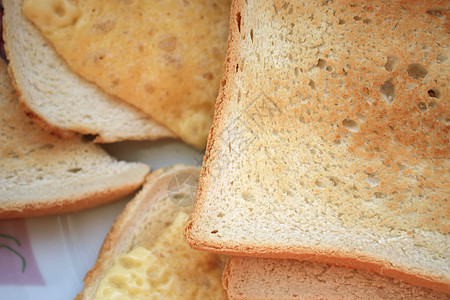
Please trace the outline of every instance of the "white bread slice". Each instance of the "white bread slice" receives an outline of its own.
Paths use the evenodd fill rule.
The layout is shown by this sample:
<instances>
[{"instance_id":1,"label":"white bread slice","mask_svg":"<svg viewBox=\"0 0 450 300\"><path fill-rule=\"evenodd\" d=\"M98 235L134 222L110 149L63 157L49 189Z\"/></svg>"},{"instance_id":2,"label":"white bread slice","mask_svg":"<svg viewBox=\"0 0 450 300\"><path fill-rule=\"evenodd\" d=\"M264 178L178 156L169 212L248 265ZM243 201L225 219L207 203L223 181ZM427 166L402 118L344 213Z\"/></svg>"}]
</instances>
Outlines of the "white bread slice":
<instances>
[{"instance_id":1,"label":"white bread slice","mask_svg":"<svg viewBox=\"0 0 450 300\"><path fill-rule=\"evenodd\" d=\"M241 257L229 257L223 275L223 283L229 298L234 300L291 299L403 299L449 299L447 294L408 284L401 281L360 270L338 267L332 265L295 260L283 259L272 259Z\"/></svg>"},{"instance_id":2,"label":"white bread slice","mask_svg":"<svg viewBox=\"0 0 450 300\"><path fill-rule=\"evenodd\" d=\"M54 134L63 137L72 136L75 132L97 136L94 142L105 143L127 140L152 140L164 138L176 138L174 134L134 107L104 92L94 84L90 83L71 71L64 61L41 35L39 31L22 15L21 9L23 1L3 0L4 11L3 22L5 48L9 63L9 71L23 107L27 113L34 121Z\"/></svg>"},{"instance_id":3,"label":"white bread slice","mask_svg":"<svg viewBox=\"0 0 450 300\"><path fill-rule=\"evenodd\" d=\"M233 255L301 259L369 270L415 284L450 293L449 180L450 163L448 138L449 102L449 76L448 1L408 1L407 5L394 1L346 1L342 0L314 2L304 0L288 1L237 1L233 3L225 72L206 151L194 210L186 229L186 237L191 247Z\"/></svg>"},{"instance_id":4,"label":"white bread slice","mask_svg":"<svg viewBox=\"0 0 450 300\"><path fill-rule=\"evenodd\" d=\"M23 112L16 96L6 69L6 63L2 60L0 64L0 202L0 219L35 216L73 211L95 206L115 200L133 192L142 184L150 169L148 165L137 163L129 163L115 160L111 157L98 146L83 140L79 135L63 140L51 135L46 131L34 125Z\"/></svg>"},{"instance_id":5,"label":"white bread slice","mask_svg":"<svg viewBox=\"0 0 450 300\"><path fill-rule=\"evenodd\" d=\"M122 213L118 216L105 239L94 266L87 274L84 280L85 286L75 299L94 299L99 285L106 272L114 263L118 256L138 246L143 246L148 249L155 244L165 229L172 224L180 211L189 213L191 209L200 168L186 165L174 165L164 170L158 169L149 175L141 191L127 205ZM223 260L219 256L208 254L201 254L211 256L211 264L209 268L218 271L218 282L213 283L208 279L211 273L200 271L204 268L199 268L195 278L188 278L182 285L189 289L194 283L201 284L193 289L201 291L220 286L220 290L216 297L209 299L225 299L226 295L220 283L223 265ZM173 251L168 242L166 257L173 257ZM143 294L136 294L134 299L143 299ZM161 284L169 284L163 280ZM166 299L162 295L160 299ZM217 265L213 264L216 259ZM154 290L159 290L157 286Z\"/></svg>"}]
</instances>

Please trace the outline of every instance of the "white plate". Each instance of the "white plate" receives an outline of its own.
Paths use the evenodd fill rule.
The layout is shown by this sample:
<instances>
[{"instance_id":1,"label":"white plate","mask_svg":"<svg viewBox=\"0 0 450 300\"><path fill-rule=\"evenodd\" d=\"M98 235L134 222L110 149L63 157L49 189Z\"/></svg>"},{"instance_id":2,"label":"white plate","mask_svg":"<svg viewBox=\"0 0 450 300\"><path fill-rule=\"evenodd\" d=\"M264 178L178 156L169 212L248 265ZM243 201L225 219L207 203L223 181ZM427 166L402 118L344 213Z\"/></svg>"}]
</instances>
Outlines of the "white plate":
<instances>
[{"instance_id":1,"label":"white plate","mask_svg":"<svg viewBox=\"0 0 450 300\"><path fill-rule=\"evenodd\" d=\"M82 288L82 281L87 271L91 269L96 259L98 252L109 229L114 220L132 196L113 203L75 213L65 214L36 218L0 221L0 299L73 299ZM104 148L112 155L121 160L144 162L152 166L152 170L180 163L195 165L201 165L203 153L178 142L172 141L162 141L160 142L128 142L105 145Z\"/></svg>"}]
</instances>

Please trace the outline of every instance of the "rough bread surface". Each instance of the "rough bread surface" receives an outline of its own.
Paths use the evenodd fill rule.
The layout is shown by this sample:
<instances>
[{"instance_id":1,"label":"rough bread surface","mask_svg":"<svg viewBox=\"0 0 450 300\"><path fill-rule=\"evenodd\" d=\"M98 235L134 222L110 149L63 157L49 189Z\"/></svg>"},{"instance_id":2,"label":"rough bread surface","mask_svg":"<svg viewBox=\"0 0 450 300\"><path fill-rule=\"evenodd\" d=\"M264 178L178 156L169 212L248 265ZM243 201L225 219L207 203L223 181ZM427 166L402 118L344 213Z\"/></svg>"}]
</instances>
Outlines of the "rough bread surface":
<instances>
[{"instance_id":1,"label":"rough bread surface","mask_svg":"<svg viewBox=\"0 0 450 300\"><path fill-rule=\"evenodd\" d=\"M128 1L113 1L25 0L22 7L23 14L37 26L45 37L51 42L73 71L97 85L110 94L115 95L150 115L153 119L167 127L184 141L200 149L204 149L211 122L223 68L223 61L226 51L230 5L231 0L195 0L185 1L175 0L153 1L132 0Z\"/></svg>"},{"instance_id":2,"label":"rough bread surface","mask_svg":"<svg viewBox=\"0 0 450 300\"><path fill-rule=\"evenodd\" d=\"M449 299L447 294L411 285L401 281L360 270L333 266L332 265L285 259L271 259L236 257L232 257L228 261L224 271L223 280L224 285L227 290L229 299L239 300L288 299L392 299Z\"/></svg>"},{"instance_id":3,"label":"rough bread surface","mask_svg":"<svg viewBox=\"0 0 450 300\"><path fill-rule=\"evenodd\" d=\"M248 1L233 2L226 68L206 151L195 208L186 230L187 241L195 248L232 254L306 259L367 269L450 293L449 183L449 72L448 1L290 1Z\"/></svg>"},{"instance_id":4,"label":"rough bread surface","mask_svg":"<svg viewBox=\"0 0 450 300\"><path fill-rule=\"evenodd\" d=\"M5 62L0 61L0 211L0 218L15 218L73 211L113 201L133 192L141 185L151 168L145 164L116 161L99 147L83 140L79 135L63 140L53 136L41 128L34 125L23 112L7 74Z\"/></svg>"},{"instance_id":5,"label":"rough bread surface","mask_svg":"<svg viewBox=\"0 0 450 300\"><path fill-rule=\"evenodd\" d=\"M160 169L152 173L147 179L142 189L133 200L129 202L124 210L116 220L105 240L95 265L87 274L84 280L85 285L82 291L77 295L76 299L94 299L100 284L105 284L109 271L118 259L124 254L141 247L156 250L153 254L156 260L148 269L149 275L155 277L148 280L154 285L150 293L154 293L152 299L166 299L170 293L170 298L179 299L181 292L182 298L197 299L226 299L226 294L220 282L220 275L223 269L223 261L221 257L211 253L201 254L193 252L185 243L181 232L176 231L177 237L170 236L170 232L177 228L176 221L186 221L179 218L187 215L191 210L200 169L199 167L183 165L174 165L164 170ZM139 294L130 295L130 299L144 299L145 295ZM173 287L182 287L181 290L166 291L160 294L157 293ZM171 274L170 278L161 278L156 277L165 274ZM124 274L124 277L133 277L133 274ZM143 282L139 288L144 286L149 282ZM188 263L192 257L192 266ZM199 265L195 266L195 257ZM135 282L131 279L130 286ZM179 265L172 265L175 261ZM184 272L179 268L186 268ZM160 250L166 248L165 252ZM177 257L181 253L181 257Z\"/></svg>"},{"instance_id":6,"label":"rough bread surface","mask_svg":"<svg viewBox=\"0 0 450 300\"><path fill-rule=\"evenodd\" d=\"M23 16L21 11L22 1L4 0L3 5L5 9L3 18L5 46L7 51L9 62L9 72L13 77L15 86L19 93L21 103L29 115L42 126L54 134L65 137L70 136L77 132L84 134L97 135L96 142L114 142L124 140L149 140L163 138L174 138L175 135L142 112L128 104L104 92L94 84L88 82L71 71L62 58L58 56L53 47L44 39L36 28Z\"/></svg>"}]
</instances>

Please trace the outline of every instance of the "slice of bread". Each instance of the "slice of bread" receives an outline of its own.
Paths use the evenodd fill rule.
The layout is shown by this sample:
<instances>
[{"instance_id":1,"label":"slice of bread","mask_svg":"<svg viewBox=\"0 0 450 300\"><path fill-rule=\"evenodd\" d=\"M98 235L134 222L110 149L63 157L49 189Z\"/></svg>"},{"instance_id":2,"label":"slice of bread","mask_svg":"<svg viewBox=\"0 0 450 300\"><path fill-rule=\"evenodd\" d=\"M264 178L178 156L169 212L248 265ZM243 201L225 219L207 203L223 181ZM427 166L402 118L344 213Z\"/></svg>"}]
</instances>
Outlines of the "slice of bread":
<instances>
[{"instance_id":1,"label":"slice of bread","mask_svg":"<svg viewBox=\"0 0 450 300\"><path fill-rule=\"evenodd\" d=\"M21 13L32 22L52 45L73 71L89 81L95 83L106 92L119 98L138 108L169 129L187 143L201 150L205 148L207 135L211 124L214 107L223 70L223 60L226 52L230 6L231 0L194 0L184 1L176 0L154 1L110 1L106 0L80 1L55 0L43 2L39 0L24 0Z\"/></svg>"},{"instance_id":2,"label":"slice of bread","mask_svg":"<svg viewBox=\"0 0 450 300\"><path fill-rule=\"evenodd\" d=\"M447 294L408 284L401 281L360 270L338 267L332 265L295 260L283 259L272 259L241 257L230 257L227 262L223 275L223 283L230 299L239 300L286 299L398 299L449 299Z\"/></svg>"},{"instance_id":3,"label":"slice of bread","mask_svg":"<svg viewBox=\"0 0 450 300\"><path fill-rule=\"evenodd\" d=\"M103 299L111 299L111 295L105 286L113 289L114 299L148 299L145 295L153 292L151 299L227 299L221 283L221 278L224 259L217 255L209 253L200 253L191 249L184 241L183 232L184 225L193 203L200 168L186 165L175 165L164 170L160 169L152 173L148 178L142 189L133 200L129 202L124 210L115 221L103 244L94 267L87 274L84 280L85 286L75 299L93 299L96 295ZM144 273L139 272L143 264L149 264ZM152 286L151 291L145 287L148 283ZM122 271L119 275L115 274L117 269ZM129 263L130 258L134 263Z\"/></svg>"},{"instance_id":4,"label":"slice of bread","mask_svg":"<svg viewBox=\"0 0 450 300\"><path fill-rule=\"evenodd\" d=\"M7 73L5 61L0 60L0 207L0 219L36 216L47 214L60 213L78 210L113 201L133 192L142 184L150 169L148 165L137 163L129 163L115 160L99 147L83 140L79 135L63 140L51 135L46 131L34 125L22 110Z\"/></svg>"},{"instance_id":5,"label":"slice of bread","mask_svg":"<svg viewBox=\"0 0 450 300\"><path fill-rule=\"evenodd\" d=\"M21 13L22 1L4 0L3 35L5 42L5 47L9 62L9 71L23 107L29 116L36 122L54 134L63 137L73 136L74 132L96 136L95 142L106 143L127 140L152 140L164 138L175 138L174 134L154 121L147 115L123 101L105 93L94 84L88 82L71 71L61 57L59 57L52 46L44 39L36 28Z\"/></svg>"},{"instance_id":6,"label":"slice of bread","mask_svg":"<svg viewBox=\"0 0 450 300\"><path fill-rule=\"evenodd\" d=\"M302 259L370 270L415 284L450 293L450 250L449 186L450 168L448 135L449 105L449 76L448 1L408 1L408 5L395 1L323 1L318 3L304 0L288 1L238 1L233 2L225 72L206 151L194 211L185 231L188 242L194 248L236 255Z\"/></svg>"}]
</instances>

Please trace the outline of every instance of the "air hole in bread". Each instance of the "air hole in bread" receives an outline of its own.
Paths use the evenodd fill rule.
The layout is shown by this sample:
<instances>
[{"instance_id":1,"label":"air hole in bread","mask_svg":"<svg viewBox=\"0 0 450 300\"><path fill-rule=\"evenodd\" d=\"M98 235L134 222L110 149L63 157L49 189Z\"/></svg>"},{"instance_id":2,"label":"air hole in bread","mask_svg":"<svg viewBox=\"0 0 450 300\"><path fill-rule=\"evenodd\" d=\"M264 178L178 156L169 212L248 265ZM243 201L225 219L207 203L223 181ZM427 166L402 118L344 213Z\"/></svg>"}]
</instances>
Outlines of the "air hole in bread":
<instances>
[{"instance_id":1,"label":"air hole in bread","mask_svg":"<svg viewBox=\"0 0 450 300\"><path fill-rule=\"evenodd\" d=\"M441 53L437 55L436 59L436 63L440 64L446 61L447 59L447 54L445 53Z\"/></svg>"},{"instance_id":2,"label":"air hole in bread","mask_svg":"<svg viewBox=\"0 0 450 300\"><path fill-rule=\"evenodd\" d=\"M392 81L393 81L393 78L390 78L390 79L384 82L380 87L380 92L384 99L390 104L395 100L396 95L395 86Z\"/></svg>"},{"instance_id":3,"label":"air hole in bread","mask_svg":"<svg viewBox=\"0 0 450 300\"><path fill-rule=\"evenodd\" d=\"M387 61L384 66L387 71L390 72L394 70L396 66L398 61L398 57L395 55L387 55Z\"/></svg>"},{"instance_id":4,"label":"air hole in bread","mask_svg":"<svg viewBox=\"0 0 450 300\"><path fill-rule=\"evenodd\" d=\"M373 174L368 174L368 176L366 180L366 181L371 187L375 187L379 185L381 181L380 180L380 179Z\"/></svg>"},{"instance_id":5,"label":"air hole in bread","mask_svg":"<svg viewBox=\"0 0 450 300\"><path fill-rule=\"evenodd\" d=\"M318 179L314 182L315 184L315 185L321 189L325 188L327 186L319 179Z\"/></svg>"},{"instance_id":6,"label":"air hole in bread","mask_svg":"<svg viewBox=\"0 0 450 300\"><path fill-rule=\"evenodd\" d=\"M428 10L427 9L426 13L432 16L438 17L442 17L444 12L448 10L445 8L433 8Z\"/></svg>"},{"instance_id":7,"label":"air hole in bread","mask_svg":"<svg viewBox=\"0 0 450 300\"><path fill-rule=\"evenodd\" d=\"M361 20L361 17L360 16L356 16L353 18L356 22L357 21Z\"/></svg>"},{"instance_id":8,"label":"air hole in bread","mask_svg":"<svg viewBox=\"0 0 450 300\"><path fill-rule=\"evenodd\" d=\"M250 36L252 43L253 41L253 29L251 29L250 32Z\"/></svg>"},{"instance_id":9,"label":"air hole in bread","mask_svg":"<svg viewBox=\"0 0 450 300\"><path fill-rule=\"evenodd\" d=\"M238 31L241 32L241 14L239 11L236 15L236 20L238 28Z\"/></svg>"},{"instance_id":10,"label":"air hole in bread","mask_svg":"<svg viewBox=\"0 0 450 300\"><path fill-rule=\"evenodd\" d=\"M428 93L429 97L440 99L441 98L441 94L439 90L440 89L435 88L431 88L433 89L428 90Z\"/></svg>"},{"instance_id":11,"label":"air hole in bread","mask_svg":"<svg viewBox=\"0 0 450 300\"><path fill-rule=\"evenodd\" d=\"M320 60L319 58L316 66L321 69L325 69L327 64L326 61L326 60L320 58Z\"/></svg>"},{"instance_id":12,"label":"air hole in bread","mask_svg":"<svg viewBox=\"0 0 450 300\"><path fill-rule=\"evenodd\" d=\"M294 68L294 73L297 78L299 75L299 68L297 67Z\"/></svg>"},{"instance_id":13,"label":"air hole in bread","mask_svg":"<svg viewBox=\"0 0 450 300\"><path fill-rule=\"evenodd\" d=\"M309 86L313 89L317 88L316 87L316 85L314 81L312 80L309 81Z\"/></svg>"},{"instance_id":14,"label":"air hole in bread","mask_svg":"<svg viewBox=\"0 0 450 300\"><path fill-rule=\"evenodd\" d=\"M418 63L415 63L408 65L407 71L409 76L414 79L419 79L424 78L427 74L428 72L426 68L422 65Z\"/></svg>"},{"instance_id":15,"label":"air hole in bread","mask_svg":"<svg viewBox=\"0 0 450 300\"><path fill-rule=\"evenodd\" d=\"M253 195L249 192L247 191L243 191L241 195L244 200L249 202L253 202L255 199Z\"/></svg>"},{"instance_id":16,"label":"air hole in bread","mask_svg":"<svg viewBox=\"0 0 450 300\"><path fill-rule=\"evenodd\" d=\"M83 170L81 169L83 168L70 168L72 169L68 169L67 172L73 173L77 173Z\"/></svg>"},{"instance_id":17,"label":"air hole in bread","mask_svg":"<svg viewBox=\"0 0 450 300\"><path fill-rule=\"evenodd\" d=\"M334 177L329 177L329 179L333 185L334 186L335 186L339 185L340 181L338 178Z\"/></svg>"},{"instance_id":18,"label":"air hole in bread","mask_svg":"<svg viewBox=\"0 0 450 300\"><path fill-rule=\"evenodd\" d=\"M58 4L54 5L53 10L56 15L60 17L63 17L65 14L65 10L62 4L60 3L56 3Z\"/></svg>"},{"instance_id":19,"label":"air hole in bread","mask_svg":"<svg viewBox=\"0 0 450 300\"><path fill-rule=\"evenodd\" d=\"M343 19L339 19L338 24L341 25L345 24L345 21Z\"/></svg>"},{"instance_id":20,"label":"air hole in bread","mask_svg":"<svg viewBox=\"0 0 450 300\"><path fill-rule=\"evenodd\" d=\"M359 130L359 125L357 121L349 119L346 119L342 121L342 125L348 130L352 132L358 132Z\"/></svg>"},{"instance_id":21,"label":"air hole in bread","mask_svg":"<svg viewBox=\"0 0 450 300\"><path fill-rule=\"evenodd\" d=\"M82 136L82 141L88 143L89 143L95 140L98 136L98 135L91 134L87 134Z\"/></svg>"},{"instance_id":22,"label":"air hole in bread","mask_svg":"<svg viewBox=\"0 0 450 300\"><path fill-rule=\"evenodd\" d=\"M425 105L427 104L423 102L419 102L418 105L419 110L422 112L426 112L428 109L427 105Z\"/></svg>"},{"instance_id":23,"label":"air hole in bread","mask_svg":"<svg viewBox=\"0 0 450 300\"><path fill-rule=\"evenodd\" d=\"M218 233L218 230L215 230L211 231L212 234L214 234Z\"/></svg>"},{"instance_id":24,"label":"air hole in bread","mask_svg":"<svg viewBox=\"0 0 450 300\"><path fill-rule=\"evenodd\" d=\"M375 198L384 198L384 194L381 192L375 192L374 195Z\"/></svg>"}]
</instances>

